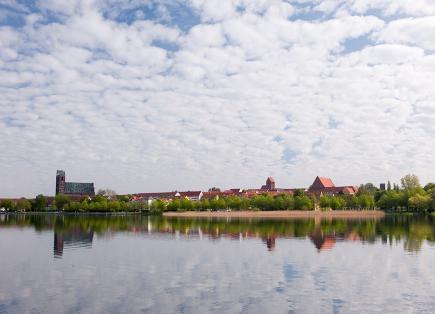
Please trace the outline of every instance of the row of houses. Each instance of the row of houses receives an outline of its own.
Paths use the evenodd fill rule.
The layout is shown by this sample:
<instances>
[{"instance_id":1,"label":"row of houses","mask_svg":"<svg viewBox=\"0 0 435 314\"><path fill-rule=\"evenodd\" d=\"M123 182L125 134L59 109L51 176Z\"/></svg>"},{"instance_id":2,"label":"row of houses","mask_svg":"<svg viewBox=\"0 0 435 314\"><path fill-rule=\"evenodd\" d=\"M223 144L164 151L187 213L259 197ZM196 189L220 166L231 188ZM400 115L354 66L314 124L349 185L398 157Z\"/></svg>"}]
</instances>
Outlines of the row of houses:
<instances>
[{"instance_id":1,"label":"row of houses","mask_svg":"<svg viewBox=\"0 0 435 314\"><path fill-rule=\"evenodd\" d=\"M233 196L242 197L248 197L248 198L266 194L273 196L284 194L289 194L293 195L296 190L302 190L309 194L318 196L323 195L352 195L356 194L358 190L358 186L335 186L333 182L330 178L321 177L317 176L311 186L307 189L283 188L277 188L276 183L273 177L268 177L265 184L258 189L245 189L235 188L222 191L216 189L205 192L201 191L186 191L182 192L178 191L166 192L161 192L137 193L132 196L132 201L143 202L148 202L149 204L153 201L158 199L163 200L186 199L193 201L198 201L202 199L218 199L224 197L229 197Z\"/></svg>"}]
</instances>

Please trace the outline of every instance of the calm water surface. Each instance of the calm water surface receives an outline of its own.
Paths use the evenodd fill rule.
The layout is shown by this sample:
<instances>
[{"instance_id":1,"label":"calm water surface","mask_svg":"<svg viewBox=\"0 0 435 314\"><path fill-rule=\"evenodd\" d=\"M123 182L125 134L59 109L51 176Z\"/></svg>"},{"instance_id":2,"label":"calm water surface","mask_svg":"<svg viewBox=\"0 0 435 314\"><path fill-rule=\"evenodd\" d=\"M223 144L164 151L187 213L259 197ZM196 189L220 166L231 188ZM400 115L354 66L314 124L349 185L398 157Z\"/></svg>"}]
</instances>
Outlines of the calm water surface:
<instances>
[{"instance_id":1,"label":"calm water surface","mask_svg":"<svg viewBox=\"0 0 435 314\"><path fill-rule=\"evenodd\" d=\"M258 313L364 313L368 312L409 313L435 313L435 221L429 217L389 216L381 220L289 220L233 219L229 220L165 218L138 216L106 217L100 216L21 215L0 215L0 313Z\"/></svg>"}]
</instances>

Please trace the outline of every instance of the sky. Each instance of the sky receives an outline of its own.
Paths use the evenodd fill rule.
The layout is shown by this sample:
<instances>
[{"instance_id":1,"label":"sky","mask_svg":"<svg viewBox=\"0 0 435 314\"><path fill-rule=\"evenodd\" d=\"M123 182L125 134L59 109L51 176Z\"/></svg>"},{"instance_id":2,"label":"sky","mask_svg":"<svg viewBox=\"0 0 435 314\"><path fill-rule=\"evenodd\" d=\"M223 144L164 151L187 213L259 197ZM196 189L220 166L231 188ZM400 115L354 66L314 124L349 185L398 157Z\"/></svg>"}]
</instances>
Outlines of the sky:
<instances>
[{"instance_id":1,"label":"sky","mask_svg":"<svg viewBox=\"0 0 435 314\"><path fill-rule=\"evenodd\" d=\"M211 187L234 188L260 187L268 176L274 176L278 187L308 187L317 175L331 177L337 185L353 185L369 182L376 184L389 180L396 182L407 173L416 173L423 183L435 180L435 71L435 0L131 0L30 0L26 1L0 0L0 197L54 195L56 169L65 169L67 181L94 182L97 189L110 188L119 193L182 190L206 190Z\"/></svg>"}]
</instances>

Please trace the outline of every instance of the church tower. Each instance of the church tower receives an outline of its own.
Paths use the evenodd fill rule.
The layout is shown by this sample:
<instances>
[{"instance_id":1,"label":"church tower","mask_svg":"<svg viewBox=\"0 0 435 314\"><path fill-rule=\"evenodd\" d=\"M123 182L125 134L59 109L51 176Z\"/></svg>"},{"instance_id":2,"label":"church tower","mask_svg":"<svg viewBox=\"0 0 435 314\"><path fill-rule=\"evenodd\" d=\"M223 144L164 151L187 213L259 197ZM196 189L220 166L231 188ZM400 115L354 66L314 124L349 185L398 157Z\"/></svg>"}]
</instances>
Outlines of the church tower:
<instances>
[{"instance_id":1,"label":"church tower","mask_svg":"<svg viewBox=\"0 0 435 314\"><path fill-rule=\"evenodd\" d=\"M273 177L268 177L266 181L266 188L270 191L271 191L275 190L275 181Z\"/></svg>"},{"instance_id":2,"label":"church tower","mask_svg":"<svg viewBox=\"0 0 435 314\"><path fill-rule=\"evenodd\" d=\"M59 194L64 194L65 192L65 172L62 170L57 170L56 177L56 195Z\"/></svg>"}]
</instances>

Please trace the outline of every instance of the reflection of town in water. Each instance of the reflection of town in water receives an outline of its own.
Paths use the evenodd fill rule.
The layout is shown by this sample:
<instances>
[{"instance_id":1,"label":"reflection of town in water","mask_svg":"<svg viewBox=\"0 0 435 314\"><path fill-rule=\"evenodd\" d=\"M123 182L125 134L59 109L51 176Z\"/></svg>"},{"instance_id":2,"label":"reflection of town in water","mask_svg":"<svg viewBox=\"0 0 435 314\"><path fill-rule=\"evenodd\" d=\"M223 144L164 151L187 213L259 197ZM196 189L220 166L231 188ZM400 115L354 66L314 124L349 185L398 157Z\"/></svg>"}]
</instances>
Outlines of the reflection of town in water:
<instances>
[{"instance_id":1,"label":"reflection of town in water","mask_svg":"<svg viewBox=\"0 0 435 314\"><path fill-rule=\"evenodd\" d=\"M435 239L435 223L433 217L392 216L377 220L373 219L346 220L340 219L288 219L282 220L274 219L220 219L170 218L134 215L126 216L102 216L50 215L38 215L14 214L12 215L2 215L0 221L0 228L11 227L29 227L33 226L36 231L53 230L53 248L54 256L58 258L62 257L65 251L80 248L91 248L94 235L101 236L121 232L149 237L188 240L201 240L205 239L215 241L222 238L240 241L251 239L258 239L265 245L268 251L273 251L277 245L277 239L309 239L318 252L333 249L337 242L344 241L351 242L374 243L378 241L384 244L392 245L403 242L404 250L411 252L418 252L425 240L432 245Z\"/></svg>"},{"instance_id":2,"label":"reflection of town in water","mask_svg":"<svg viewBox=\"0 0 435 314\"><path fill-rule=\"evenodd\" d=\"M91 248L92 246L93 234L95 233L92 231L86 231L79 229L73 229L73 230L57 232L55 229L54 234L54 257L62 257L63 255L64 248Z\"/></svg>"}]
</instances>

